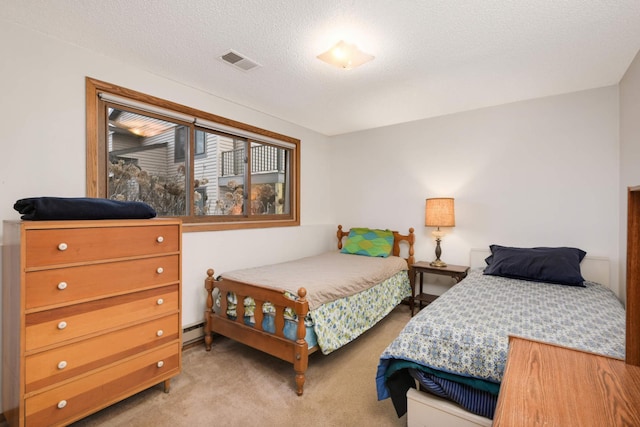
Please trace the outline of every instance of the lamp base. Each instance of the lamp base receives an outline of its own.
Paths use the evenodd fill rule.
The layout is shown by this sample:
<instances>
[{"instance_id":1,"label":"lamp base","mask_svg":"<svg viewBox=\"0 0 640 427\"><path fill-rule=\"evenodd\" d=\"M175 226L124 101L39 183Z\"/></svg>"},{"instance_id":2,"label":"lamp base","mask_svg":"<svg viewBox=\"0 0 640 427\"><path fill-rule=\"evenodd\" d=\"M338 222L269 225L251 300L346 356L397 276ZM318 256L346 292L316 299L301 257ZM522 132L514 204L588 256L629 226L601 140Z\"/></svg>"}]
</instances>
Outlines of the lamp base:
<instances>
[{"instance_id":1,"label":"lamp base","mask_svg":"<svg viewBox=\"0 0 640 427\"><path fill-rule=\"evenodd\" d=\"M435 253L436 259L432 262L429 264L433 267L435 267L442 268L447 267L446 263L440 260L441 252L441 245L440 247L441 239L441 233L438 226L438 228L437 232L432 233L436 236L436 244Z\"/></svg>"}]
</instances>

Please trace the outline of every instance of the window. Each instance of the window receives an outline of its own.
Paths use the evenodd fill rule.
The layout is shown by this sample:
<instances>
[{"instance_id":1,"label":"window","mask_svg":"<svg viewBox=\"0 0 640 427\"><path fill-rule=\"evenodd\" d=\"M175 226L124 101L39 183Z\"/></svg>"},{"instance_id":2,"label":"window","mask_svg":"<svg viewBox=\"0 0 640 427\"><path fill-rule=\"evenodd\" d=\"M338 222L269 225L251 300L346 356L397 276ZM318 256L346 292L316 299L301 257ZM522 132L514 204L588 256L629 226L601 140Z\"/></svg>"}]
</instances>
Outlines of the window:
<instances>
[{"instance_id":1,"label":"window","mask_svg":"<svg viewBox=\"0 0 640 427\"><path fill-rule=\"evenodd\" d=\"M196 158L200 157L201 159L205 154L206 156L206 136L205 132L197 130L196 129L195 136L195 154Z\"/></svg>"},{"instance_id":2,"label":"window","mask_svg":"<svg viewBox=\"0 0 640 427\"><path fill-rule=\"evenodd\" d=\"M174 162L183 162L185 159L186 148L188 139L189 128L185 126L179 126L175 128L175 131ZM195 136L195 158L202 158L206 153L206 146L205 133L196 129Z\"/></svg>"},{"instance_id":3,"label":"window","mask_svg":"<svg viewBox=\"0 0 640 427\"><path fill-rule=\"evenodd\" d=\"M87 196L122 200L133 200L146 202L155 208L159 216L182 217L185 231L284 226L299 225L299 140L106 83L87 78Z\"/></svg>"},{"instance_id":4,"label":"window","mask_svg":"<svg viewBox=\"0 0 640 427\"><path fill-rule=\"evenodd\" d=\"M185 161L186 148L189 128L185 126L176 126L175 131L174 142L175 140L174 149L174 163L183 162Z\"/></svg>"}]
</instances>

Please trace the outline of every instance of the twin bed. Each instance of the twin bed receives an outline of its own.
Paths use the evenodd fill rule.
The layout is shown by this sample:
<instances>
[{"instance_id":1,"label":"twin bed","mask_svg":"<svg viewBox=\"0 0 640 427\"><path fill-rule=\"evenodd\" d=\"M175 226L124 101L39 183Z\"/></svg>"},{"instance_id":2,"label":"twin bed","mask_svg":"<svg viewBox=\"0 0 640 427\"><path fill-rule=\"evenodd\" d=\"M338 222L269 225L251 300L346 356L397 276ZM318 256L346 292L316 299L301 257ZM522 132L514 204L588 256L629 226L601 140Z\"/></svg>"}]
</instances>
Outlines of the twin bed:
<instances>
[{"instance_id":1,"label":"twin bed","mask_svg":"<svg viewBox=\"0 0 640 427\"><path fill-rule=\"evenodd\" d=\"M414 229L404 236L396 231L355 228L345 232L338 226L338 250L315 256L277 264L227 272L215 279L213 270L208 270L204 285L207 292L205 316L205 349L211 350L213 332L220 334L294 364L296 393L302 396L309 354L319 350L325 355L355 339L382 319L403 300L411 295L409 267L414 263ZM408 254L407 258L400 257L401 253Z\"/></svg>"},{"instance_id":2,"label":"twin bed","mask_svg":"<svg viewBox=\"0 0 640 427\"><path fill-rule=\"evenodd\" d=\"M379 399L392 398L399 417L408 411L408 426L489 426L494 413L508 350L508 336L515 335L624 359L625 352L625 312L621 303L609 288L609 260L585 256L583 251L573 248L512 248L492 245L489 250L472 250L471 269L467 277L411 319L397 337L381 355L375 380ZM412 229L405 235L385 230L353 229L346 233L338 226L338 251L284 263L229 272L215 279L213 270L209 270L205 282L207 305L205 313L205 348L211 350L213 332L221 334L294 364L296 393L302 396L309 354L318 350L327 354L355 339L383 318L399 303L411 294L414 235ZM387 246L382 254L377 250L382 231ZM406 243L408 258L400 258L401 247Z\"/></svg>"},{"instance_id":3,"label":"twin bed","mask_svg":"<svg viewBox=\"0 0 640 427\"><path fill-rule=\"evenodd\" d=\"M543 248L542 254L530 249L493 247L491 251L472 251L471 271L467 277L414 317L381 355L376 378L379 399L392 398L399 416L408 411L408 426L489 426L494 413L507 355L509 335L515 335L624 359L625 347L625 311L615 295L607 286L609 279L609 264L607 259L584 257L584 252L571 248Z\"/></svg>"}]
</instances>

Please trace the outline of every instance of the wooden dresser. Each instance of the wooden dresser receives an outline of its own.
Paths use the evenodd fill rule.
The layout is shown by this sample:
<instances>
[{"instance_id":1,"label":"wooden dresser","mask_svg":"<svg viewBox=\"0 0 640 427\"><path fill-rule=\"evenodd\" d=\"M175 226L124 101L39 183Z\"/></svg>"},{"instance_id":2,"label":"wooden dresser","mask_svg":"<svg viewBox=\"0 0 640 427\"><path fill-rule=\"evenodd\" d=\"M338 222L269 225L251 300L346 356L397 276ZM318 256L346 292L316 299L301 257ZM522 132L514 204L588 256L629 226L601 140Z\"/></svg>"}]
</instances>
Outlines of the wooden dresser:
<instances>
[{"instance_id":1,"label":"wooden dresser","mask_svg":"<svg viewBox=\"0 0 640 427\"><path fill-rule=\"evenodd\" d=\"M510 336L509 354L493 423L493 427L542 426L551 427L580 426L640 426L640 367L627 364L622 360Z\"/></svg>"},{"instance_id":2,"label":"wooden dresser","mask_svg":"<svg viewBox=\"0 0 640 427\"><path fill-rule=\"evenodd\" d=\"M39 426L66 425L151 386L164 382L164 389L168 391L170 378L178 374L181 368L181 221L172 219L146 220L60 221L5 221L3 229L3 336L2 388L4 412L10 426Z\"/></svg>"}]
</instances>

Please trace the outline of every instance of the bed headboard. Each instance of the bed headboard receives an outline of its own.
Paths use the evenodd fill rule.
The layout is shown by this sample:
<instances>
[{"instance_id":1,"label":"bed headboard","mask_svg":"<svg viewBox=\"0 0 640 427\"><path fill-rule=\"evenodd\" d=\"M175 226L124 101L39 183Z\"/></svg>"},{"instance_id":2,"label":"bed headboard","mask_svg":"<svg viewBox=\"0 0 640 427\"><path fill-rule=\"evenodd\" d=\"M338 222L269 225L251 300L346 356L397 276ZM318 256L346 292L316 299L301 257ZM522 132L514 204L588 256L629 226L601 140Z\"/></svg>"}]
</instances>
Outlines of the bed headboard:
<instances>
[{"instance_id":1,"label":"bed headboard","mask_svg":"<svg viewBox=\"0 0 640 427\"><path fill-rule=\"evenodd\" d=\"M610 283L610 261L608 257L585 256L580 265L582 275L586 280L599 283L605 286L609 287ZM471 249L470 254L470 264L471 268L477 268L486 266L485 258L492 254L489 249Z\"/></svg>"}]
</instances>

